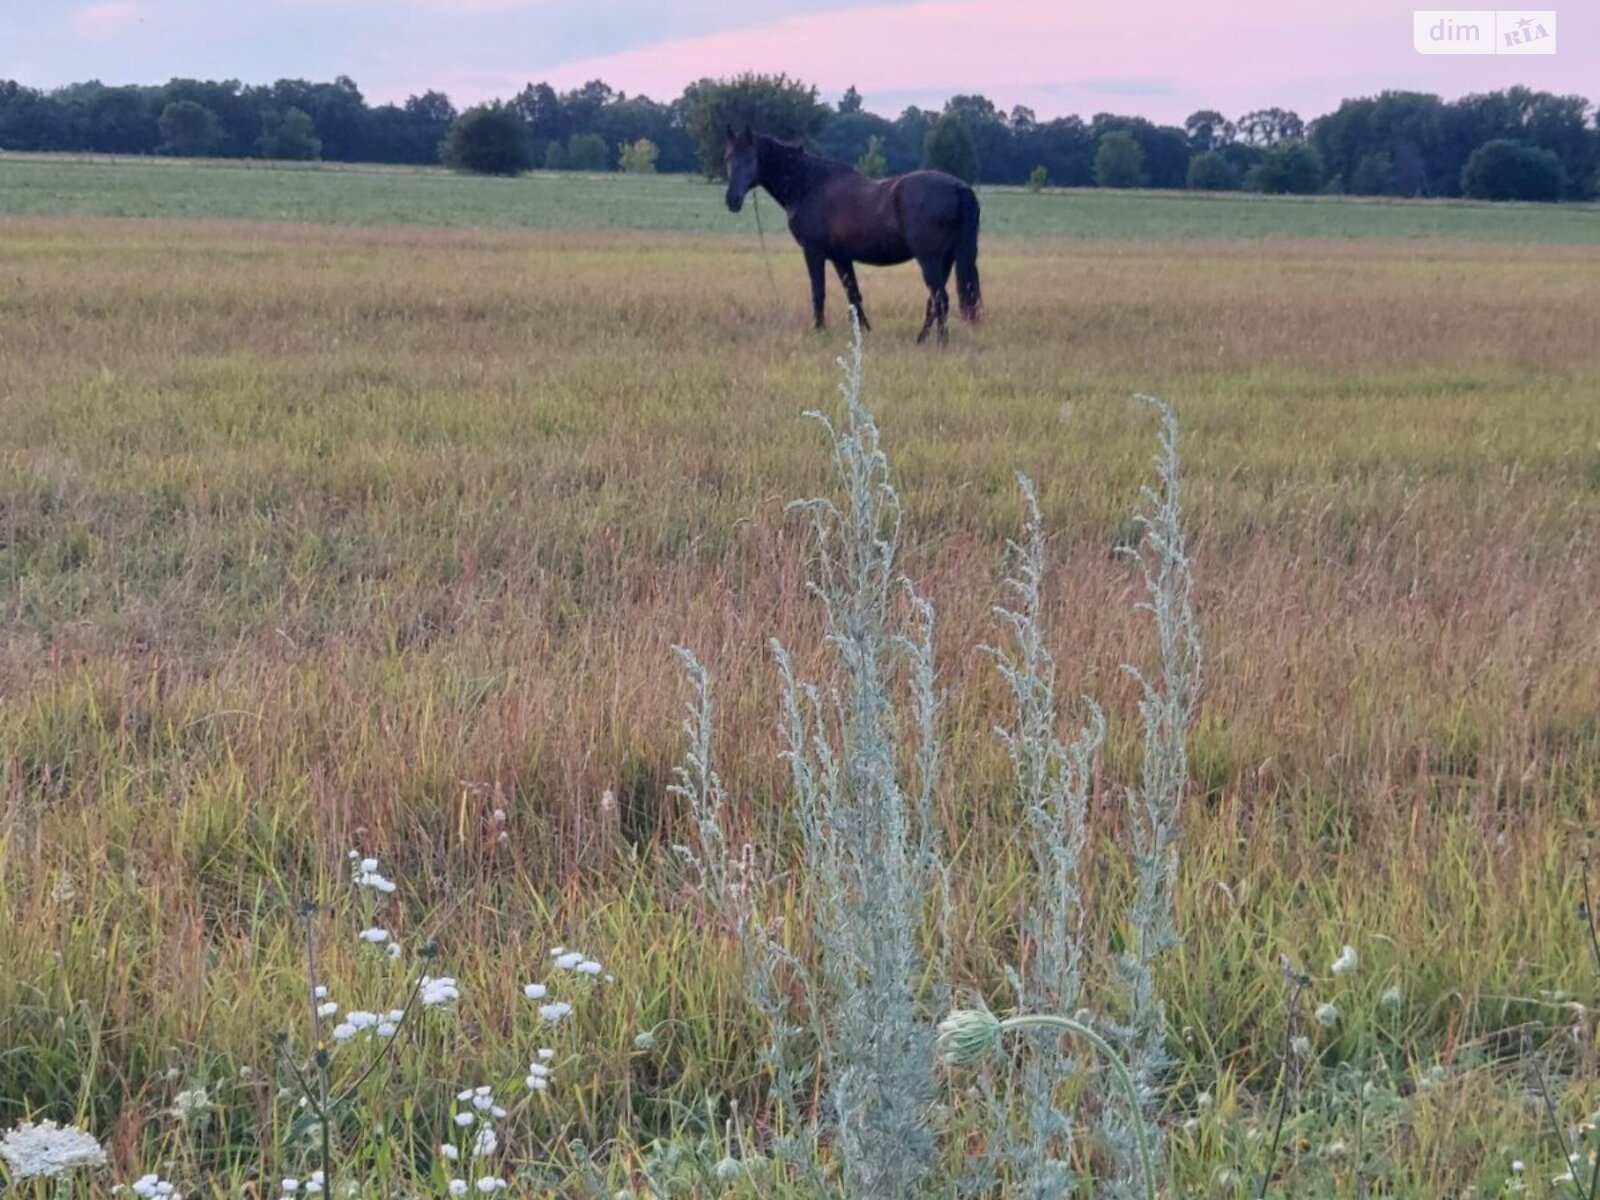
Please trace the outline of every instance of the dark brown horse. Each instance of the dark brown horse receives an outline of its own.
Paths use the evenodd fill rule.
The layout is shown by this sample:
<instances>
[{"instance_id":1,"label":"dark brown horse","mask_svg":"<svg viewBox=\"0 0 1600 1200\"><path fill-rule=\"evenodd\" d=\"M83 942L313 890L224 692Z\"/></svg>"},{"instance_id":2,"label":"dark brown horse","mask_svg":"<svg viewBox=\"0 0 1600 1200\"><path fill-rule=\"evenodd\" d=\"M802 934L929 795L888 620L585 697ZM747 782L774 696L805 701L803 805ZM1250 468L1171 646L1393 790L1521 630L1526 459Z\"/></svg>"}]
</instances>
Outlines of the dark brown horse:
<instances>
[{"instance_id":1,"label":"dark brown horse","mask_svg":"<svg viewBox=\"0 0 1600 1200\"><path fill-rule=\"evenodd\" d=\"M938 171L923 170L883 180L871 180L845 164L810 154L799 146L727 128L728 208L738 213L749 190L760 185L786 210L790 231L803 249L810 278L816 328L824 325L825 267L831 261L864 330L868 327L853 264L894 265L916 258L930 293L919 344L936 325L939 344L947 342L948 295L946 286L953 267L956 273L961 315L972 322L980 319L982 304L976 254L981 210L972 188L954 177Z\"/></svg>"}]
</instances>

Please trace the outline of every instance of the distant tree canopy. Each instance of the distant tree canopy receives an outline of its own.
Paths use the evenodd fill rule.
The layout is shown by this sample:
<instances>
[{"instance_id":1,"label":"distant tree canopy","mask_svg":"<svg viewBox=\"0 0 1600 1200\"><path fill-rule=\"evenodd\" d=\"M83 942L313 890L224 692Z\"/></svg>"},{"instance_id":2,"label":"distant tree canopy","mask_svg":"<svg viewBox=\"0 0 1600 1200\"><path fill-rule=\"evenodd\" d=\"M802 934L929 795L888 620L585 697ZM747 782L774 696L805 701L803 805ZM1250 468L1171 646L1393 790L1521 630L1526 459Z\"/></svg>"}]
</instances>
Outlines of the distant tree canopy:
<instances>
[{"instance_id":1,"label":"distant tree canopy","mask_svg":"<svg viewBox=\"0 0 1600 1200\"><path fill-rule=\"evenodd\" d=\"M687 88L684 99L688 131L694 143L702 172L708 178L722 178L725 174L726 129L747 127L782 140L811 145L829 120L830 110L819 101L816 89L784 75L768 76L748 73L733 79L715 80L703 79Z\"/></svg>"},{"instance_id":2,"label":"distant tree canopy","mask_svg":"<svg viewBox=\"0 0 1600 1200\"><path fill-rule=\"evenodd\" d=\"M1129 132L1114 129L1100 137L1094 161L1094 181L1097 186L1105 188L1138 188L1147 181L1143 151L1137 139Z\"/></svg>"},{"instance_id":3,"label":"distant tree canopy","mask_svg":"<svg viewBox=\"0 0 1600 1200\"><path fill-rule=\"evenodd\" d=\"M269 113L264 120L264 130L259 144L262 158L307 161L318 159L322 152L322 142L315 132L315 125L309 115L297 108L292 107L282 114Z\"/></svg>"},{"instance_id":4,"label":"distant tree canopy","mask_svg":"<svg viewBox=\"0 0 1600 1200\"><path fill-rule=\"evenodd\" d=\"M747 74L733 79L701 80L667 103L619 92L598 79L562 93L544 82L530 83L504 104L522 124L531 166L605 171L637 165L622 149L646 140L657 148L657 170L722 175L725 127L748 125L842 161L900 174L923 165L934 128L945 119L959 126L972 163L956 148L957 166L985 184L1025 184L1038 166L1056 187L1084 187L1096 182L1096 161L1110 134L1122 134L1136 145L1145 186L1156 188L1247 186L1409 196L1490 195L1512 186L1549 196L1549 161L1497 147L1468 176L1468 160L1491 143L1505 142L1553 156L1560 169L1557 199L1593 198L1600 169L1600 135L1588 100L1518 87L1447 101L1428 93L1393 91L1352 99L1313 121L1283 108L1262 108L1231 118L1216 110L1197 110L1178 128L1115 112L1042 119L1025 106L1005 110L981 94L954 95L939 111L908 107L895 116L871 112L868 97L852 87L834 104L823 104L814 87L786 76ZM370 105L355 82L344 75L329 82L287 79L261 84L177 78L159 86L109 86L95 79L47 91L0 80L0 150L288 158L435 164L459 115L447 95L431 90L398 103ZM1110 153L1113 162L1133 160L1120 137ZM953 150L959 142L946 123L939 142Z\"/></svg>"},{"instance_id":5,"label":"distant tree canopy","mask_svg":"<svg viewBox=\"0 0 1600 1200\"><path fill-rule=\"evenodd\" d=\"M977 161L973 141L964 124L955 113L947 113L932 126L926 137L924 167L941 171L970 183L977 179Z\"/></svg>"},{"instance_id":6,"label":"distant tree canopy","mask_svg":"<svg viewBox=\"0 0 1600 1200\"><path fill-rule=\"evenodd\" d=\"M168 103L162 111L157 125L163 140L157 150L163 154L185 157L214 155L221 143L222 134L220 121L216 113L196 101L181 100Z\"/></svg>"},{"instance_id":7,"label":"distant tree canopy","mask_svg":"<svg viewBox=\"0 0 1600 1200\"><path fill-rule=\"evenodd\" d=\"M1548 201L1559 199L1567 187L1567 177L1560 158L1552 151L1505 139L1495 139L1475 149L1463 169L1462 184L1464 194L1477 199L1500 200Z\"/></svg>"},{"instance_id":8,"label":"distant tree canopy","mask_svg":"<svg viewBox=\"0 0 1600 1200\"><path fill-rule=\"evenodd\" d=\"M478 174L515 175L530 168L532 161L526 128L513 107L508 104L492 104L471 109L460 115L451 126L441 150L444 164L454 169Z\"/></svg>"}]
</instances>

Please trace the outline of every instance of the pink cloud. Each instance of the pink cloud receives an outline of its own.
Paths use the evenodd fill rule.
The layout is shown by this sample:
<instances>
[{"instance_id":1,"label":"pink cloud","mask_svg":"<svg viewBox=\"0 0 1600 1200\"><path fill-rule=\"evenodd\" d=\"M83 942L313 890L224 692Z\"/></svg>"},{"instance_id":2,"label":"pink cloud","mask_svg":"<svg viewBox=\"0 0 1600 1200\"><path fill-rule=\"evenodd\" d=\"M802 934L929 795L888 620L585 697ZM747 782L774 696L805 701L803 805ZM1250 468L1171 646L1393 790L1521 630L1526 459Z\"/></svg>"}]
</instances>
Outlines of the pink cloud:
<instances>
[{"instance_id":1,"label":"pink cloud","mask_svg":"<svg viewBox=\"0 0 1600 1200\"><path fill-rule=\"evenodd\" d=\"M107 2L92 4L74 13L70 20L71 28L80 35L95 38L103 38L121 34L144 20L147 13L143 6L130 0L107 0Z\"/></svg>"},{"instance_id":2,"label":"pink cloud","mask_svg":"<svg viewBox=\"0 0 1600 1200\"><path fill-rule=\"evenodd\" d=\"M1302 108L1308 116L1352 95L1395 86L1454 93L1518 83L1564 91L1593 87L1594 41L1568 37L1563 55L1540 60L1499 58L1422 58L1412 48L1410 1L1344 0L1315 5L1271 0L1238 0L1223 7L1167 0L1088 7L1036 0L924 0L910 5L876 5L794 17L764 27L733 30L565 63L553 72L552 82L565 87L594 78L653 95L673 95L694 78L787 70L833 95L855 84L873 108L873 93L938 99L958 91L983 91L1004 106L1029 103L1043 115L1116 109L1176 122L1198 107L1219 107L1231 113L1270 104Z\"/></svg>"}]
</instances>

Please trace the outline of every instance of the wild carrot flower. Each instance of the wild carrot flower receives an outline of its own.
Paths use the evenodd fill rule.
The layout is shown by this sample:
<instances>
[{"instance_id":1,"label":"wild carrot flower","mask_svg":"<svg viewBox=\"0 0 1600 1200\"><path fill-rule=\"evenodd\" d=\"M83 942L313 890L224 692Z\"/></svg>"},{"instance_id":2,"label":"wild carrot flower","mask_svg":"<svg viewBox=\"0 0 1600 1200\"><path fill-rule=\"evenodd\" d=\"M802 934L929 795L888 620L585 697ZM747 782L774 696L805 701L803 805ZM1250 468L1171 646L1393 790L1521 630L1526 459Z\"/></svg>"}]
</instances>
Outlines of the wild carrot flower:
<instances>
[{"instance_id":1,"label":"wild carrot flower","mask_svg":"<svg viewBox=\"0 0 1600 1200\"><path fill-rule=\"evenodd\" d=\"M455 1197L463 1197L467 1195L469 1187L464 1179L456 1178L452 1178L448 1184L448 1191L450 1196Z\"/></svg>"},{"instance_id":2,"label":"wild carrot flower","mask_svg":"<svg viewBox=\"0 0 1600 1200\"><path fill-rule=\"evenodd\" d=\"M142 1176L130 1186L131 1190L144 1200L181 1200L172 1183L161 1179L158 1175L152 1173Z\"/></svg>"},{"instance_id":3,"label":"wild carrot flower","mask_svg":"<svg viewBox=\"0 0 1600 1200\"><path fill-rule=\"evenodd\" d=\"M476 1186L480 1194L489 1195L507 1188L507 1182L502 1178L491 1176L486 1176L478 1180Z\"/></svg>"},{"instance_id":4,"label":"wild carrot flower","mask_svg":"<svg viewBox=\"0 0 1600 1200\"><path fill-rule=\"evenodd\" d=\"M951 1014L938 1025L936 1043L939 1056L949 1066L968 1066L980 1061L992 1051L998 1042L1001 1031L1000 1020L987 1010L961 1010Z\"/></svg>"},{"instance_id":5,"label":"wild carrot flower","mask_svg":"<svg viewBox=\"0 0 1600 1200\"><path fill-rule=\"evenodd\" d=\"M540 1006L539 1013L541 1019L550 1024L558 1023L573 1011L572 1004L559 1001Z\"/></svg>"},{"instance_id":6,"label":"wild carrot flower","mask_svg":"<svg viewBox=\"0 0 1600 1200\"><path fill-rule=\"evenodd\" d=\"M498 1138L493 1128L488 1126L484 1126L479 1129L473 1144L473 1154L477 1157L488 1157L495 1153L499 1145Z\"/></svg>"},{"instance_id":7,"label":"wild carrot flower","mask_svg":"<svg viewBox=\"0 0 1600 1200\"><path fill-rule=\"evenodd\" d=\"M1337 976L1353 975L1357 970L1359 965L1359 958L1356 949L1347 943L1338 958L1332 963L1331 968L1332 973Z\"/></svg>"},{"instance_id":8,"label":"wild carrot flower","mask_svg":"<svg viewBox=\"0 0 1600 1200\"><path fill-rule=\"evenodd\" d=\"M460 994L455 977L435 977L424 976L419 983L419 996L421 1004L425 1007L435 1007L459 999Z\"/></svg>"},{"instance_id":9,"label":"wild carrot flower","mask_svg":"<svg viewBox=\"0 0 1600 1200\"><path fill-rule=\"evenodd\" d=\"M74 1169L103 1167L107 1164L104 1150L93 1136L73 1126L61 1126L52 1120L37 1124L22 1122L0 1138L0 1158L4 1158L14 1179L57 1177Z\"/></svg>"},{"instance_id":10,"label":"wild carrot flower","mask_svg":"<svg viewBox=\"0 0 1600 1200\"><path fill-rule=\"evenodd\" d=\"M181 1120L190 1120L202 1116L214 1106L205 1087L178 1092L174 1097L171 1114Z\"/></svg>"},{"instance_id":11,"label":"wild carrot flower","mask_svg":"<svg viewBox=\"0 0 1600 1200\"><path fill-rule=\"evenodd\" d=\"M360 932L359 937L369 944L378 945L388 941L390 935L387 931L379 927L370 927Z\"/></svg>"},{"instance_id":12,"label":"wild carrot flower","mask_svg":"<svg viewBox=\"0 0 1600 1200\"><path fill-rule=\"evenodd\" d=\"M548 993L548 989L546 985L542 983L529 983L524 985L523 992L527 999L536 1001L545 998Z\"/></svg>"},{"instance_id":13,"label":"wild carrot flower","mask_svg":"<svg viewBox=\"0 0 1600 1200\"><path fill-rule=\"evenodd\" d=\"M446 1143L439 1145L439 1153L442 1158L451 1161L457 1161L459 1158L459 1150L453 1144Z\"/></svg>"},{"instance_id":14,"label":"wild carrot flower","mask_svg":"<svg viewBox=\"0 0 1600 1200\"><path fill-rule=\"evenodd\" d=\"M584 954L574 951L562 953L556 960L556 966L563 969L572 970L578 968L585 960Z\"/></svg>"},{"instance_id":15,"label":"wild carrot flower","mask_svg":"<svg viewBox=\"0 0 1600 1200\"><path fill-rule=\"evenodd\" d=\"M1316 1009L1314 1015L1316 1020L1325 1027L1331 1028L1339 1022L1340 1016L1339 1009L1333 1003L1329 1002L1321 1005Z\"/></svg>"}]
</instances>

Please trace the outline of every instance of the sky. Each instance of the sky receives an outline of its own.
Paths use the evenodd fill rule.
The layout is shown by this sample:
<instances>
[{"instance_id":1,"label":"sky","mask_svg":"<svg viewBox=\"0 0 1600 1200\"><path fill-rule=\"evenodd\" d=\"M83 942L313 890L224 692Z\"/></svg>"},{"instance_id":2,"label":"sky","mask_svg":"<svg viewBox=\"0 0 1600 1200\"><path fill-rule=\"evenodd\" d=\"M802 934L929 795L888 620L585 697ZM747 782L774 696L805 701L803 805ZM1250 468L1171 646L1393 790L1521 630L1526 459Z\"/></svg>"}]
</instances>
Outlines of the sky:
<instances>
[{"instance_id":1,"label":"sky","mask_svg":"<svg viewBox=\"0 0 1600 1200\"><path fill-rule=\"evenodd\" d=\"M1590 0L1557 8L1555 55L1424 56L1412 48L1413 3L1378 0L1126 0L1095 6L1075 0L536 0L0 0L0 76L43 88L96 77L107 83L159 83L176 76L267 82L282 77L353 77L371 102L397 101L430 88L446 91L459 106L513 95L530 81L546 80L561 89L599 78L623 91L670 100L694 79L746 71L785 72L817 86L830 101L854 84L870 110L893 116L910 104L936 108L955 92L982 92L1005 110L1025 104L1040 117L1114 111L1175 123L1199 108L1217 108L1228 116L1275 104L1313 117L1347 98L1397 87L1453 96L1517 84L1600 99L1600 2Z\"/></svg>"}]
</instances>

